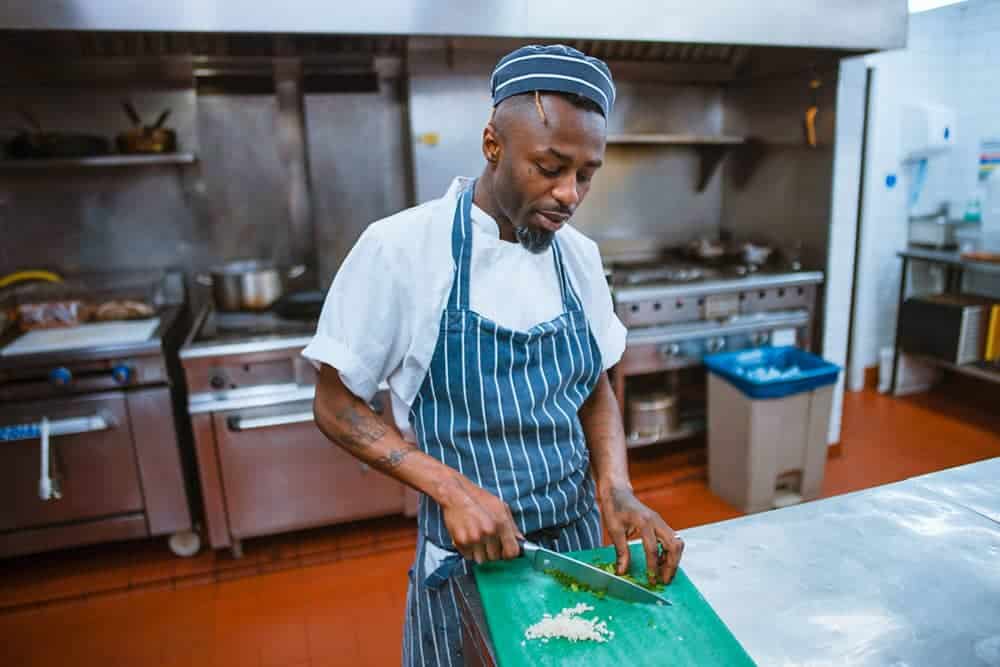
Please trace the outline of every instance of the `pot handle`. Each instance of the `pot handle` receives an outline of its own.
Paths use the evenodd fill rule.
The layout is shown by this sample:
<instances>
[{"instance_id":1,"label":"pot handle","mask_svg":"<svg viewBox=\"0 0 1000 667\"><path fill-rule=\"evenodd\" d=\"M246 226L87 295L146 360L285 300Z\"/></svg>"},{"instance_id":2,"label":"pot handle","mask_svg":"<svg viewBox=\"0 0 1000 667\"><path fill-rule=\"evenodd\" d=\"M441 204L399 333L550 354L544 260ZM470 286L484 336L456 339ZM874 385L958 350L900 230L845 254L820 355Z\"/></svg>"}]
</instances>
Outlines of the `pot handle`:
<instances>
[{"instance_id":1,"label":"pot handle","mask_svg":"<svg viewBox=\"0 0 1000 667\"><path fill-rule=\"evenodd\" d=\"M290 279L294 279L299 277L306 272L306 266L300 264L291 267L288 271L287 276Z\"/></svg>"},{"instance_id":2,"label":"pot handle","mask_svg":"<svg viewBox=\"0 0 1000 667\"><path fill-rule=\"evenodd\" d=\"M210 275L204 274L195 274L195 282L203 286L210 287L214 284Z\"/></svg>"}]
</instances>

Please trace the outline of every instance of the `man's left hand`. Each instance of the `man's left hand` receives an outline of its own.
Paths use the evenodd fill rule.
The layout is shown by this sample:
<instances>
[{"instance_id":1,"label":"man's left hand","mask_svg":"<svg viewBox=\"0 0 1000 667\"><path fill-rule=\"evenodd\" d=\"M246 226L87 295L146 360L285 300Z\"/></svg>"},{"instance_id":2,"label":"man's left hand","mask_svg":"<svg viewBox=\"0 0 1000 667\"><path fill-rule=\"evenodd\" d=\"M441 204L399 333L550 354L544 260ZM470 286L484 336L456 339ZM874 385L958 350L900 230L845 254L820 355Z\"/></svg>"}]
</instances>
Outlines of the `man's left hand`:
<instances>
[{"instance_id":1,"label":"man's left hand","mask_svg":"<svg viewBox=\"0 0 1000 667\"><path fill-rule=\"evenodd\" d=\"M658 514L639 501L630 488L617 487L599 495L599 504L604 522L617 553L616 572L620 575L627 574L630 564L628 540L636 535L641 536L646 556L648 581L652 584L658 581L669 584L675 576L685 544ZM662 545L662 552L657 545Z\"/></svg>"}]
</instances>

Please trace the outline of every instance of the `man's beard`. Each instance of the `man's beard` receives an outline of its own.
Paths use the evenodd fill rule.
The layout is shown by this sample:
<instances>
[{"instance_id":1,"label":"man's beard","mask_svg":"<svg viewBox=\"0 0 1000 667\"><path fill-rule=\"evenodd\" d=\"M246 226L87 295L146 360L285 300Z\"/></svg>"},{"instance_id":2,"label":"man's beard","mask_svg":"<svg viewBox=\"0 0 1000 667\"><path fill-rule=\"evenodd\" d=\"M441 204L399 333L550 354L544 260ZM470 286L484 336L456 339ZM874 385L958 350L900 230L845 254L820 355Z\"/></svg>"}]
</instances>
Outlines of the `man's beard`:
<instances>
[{"instance_id":1,"label":"man's beard","mask_svg":"<svg viewBox=\"0 0 1000 667\"><path fill-rule=\"evenodd\" d=\"M546 251L550 246L553 240L555 232L527 225L524 225L515 227L515 233L518 240L522 246L530 252L536 254L540 254Z\"/></svg>"}]
</instances>

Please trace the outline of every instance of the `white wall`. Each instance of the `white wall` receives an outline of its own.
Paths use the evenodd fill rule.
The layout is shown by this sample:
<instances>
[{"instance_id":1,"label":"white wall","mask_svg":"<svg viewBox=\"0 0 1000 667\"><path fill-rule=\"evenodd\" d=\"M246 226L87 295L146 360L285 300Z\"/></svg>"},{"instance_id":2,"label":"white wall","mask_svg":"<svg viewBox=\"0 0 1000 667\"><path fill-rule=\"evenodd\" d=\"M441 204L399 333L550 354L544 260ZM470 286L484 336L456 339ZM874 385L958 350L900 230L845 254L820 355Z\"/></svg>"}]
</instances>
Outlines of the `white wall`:
<instances>
[{"instance_id":1,"label":"white wall","mask_svg":"<svg viewBox=\"0 0 1000 667\"><path fill-rule=\"evenodd\" d=\"M858 391L863 385L864 368L878 364L878 349L893 345L901 264L895 254L906 245L908 213L932 210L942 201L951 201L954 215L961 216L967 201L976 191L978 147L981 138L1000 135L1000 0L971 0L961 4L911 15L907 49L864 57L865 62L874 69L869 112L869 126L855 307L852 319L853 333L847 386ZM930 103L954 108L957 114L955 147L949 152L929 159L926 181L914 206L909 209L909 193L916 167L901 164L900 125L902 107L908 103ZM897 186L889 189L885 180L889 174L896 174Z\"/></svg>"}]
</instances>

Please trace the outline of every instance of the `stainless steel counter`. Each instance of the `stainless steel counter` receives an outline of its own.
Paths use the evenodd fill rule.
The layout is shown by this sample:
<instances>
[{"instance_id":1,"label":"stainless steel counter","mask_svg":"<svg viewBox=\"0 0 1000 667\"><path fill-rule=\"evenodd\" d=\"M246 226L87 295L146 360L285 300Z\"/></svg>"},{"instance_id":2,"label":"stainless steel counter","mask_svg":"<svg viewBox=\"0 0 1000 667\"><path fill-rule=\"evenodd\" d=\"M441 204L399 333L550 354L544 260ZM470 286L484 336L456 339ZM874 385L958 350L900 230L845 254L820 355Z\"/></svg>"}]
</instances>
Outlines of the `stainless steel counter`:
<instances>
[{"instance_id":1,"label":"stainless steel counter","mask_svg":"<svg viewBox=\"0 0 1000 667\"><path fill-rule=\"evenodd\" d=\"M877 488L684 531L686 546L683 568L759 665L1000 665L1000 458Z\"/></svg>"},{"instance_id":2,"label":"stainless steel counter","mask_svg":"<svg viewBox=\"0 0 1000 667\"><path fill-rule=\"evenodd\" d=\"M686 546L682 568L760 667L1000 666L1000 457L881 487L682 531ZM474 665L495 665L495 657L473 578L464 576L457 581L468 655Z\"/></svg>"},{"instance_id":3,"label":"stainless steel counter","mask_svg":"<svg viewBox=\"0 0 1000 667\"><path fill-rule=\"evenodd\" d=\"M735 291L751 291L779 287L791 287L822 284L825 275L818 271L801 271L803 272L756 273L740 277L720 278L688 283L679 283L668 286L659 285L649 286L617 286L612 289L617 303L629 303L646 300L652 298L668 299L681 297L685 298L702 296Z\"/></svg>"}]
</instances>

